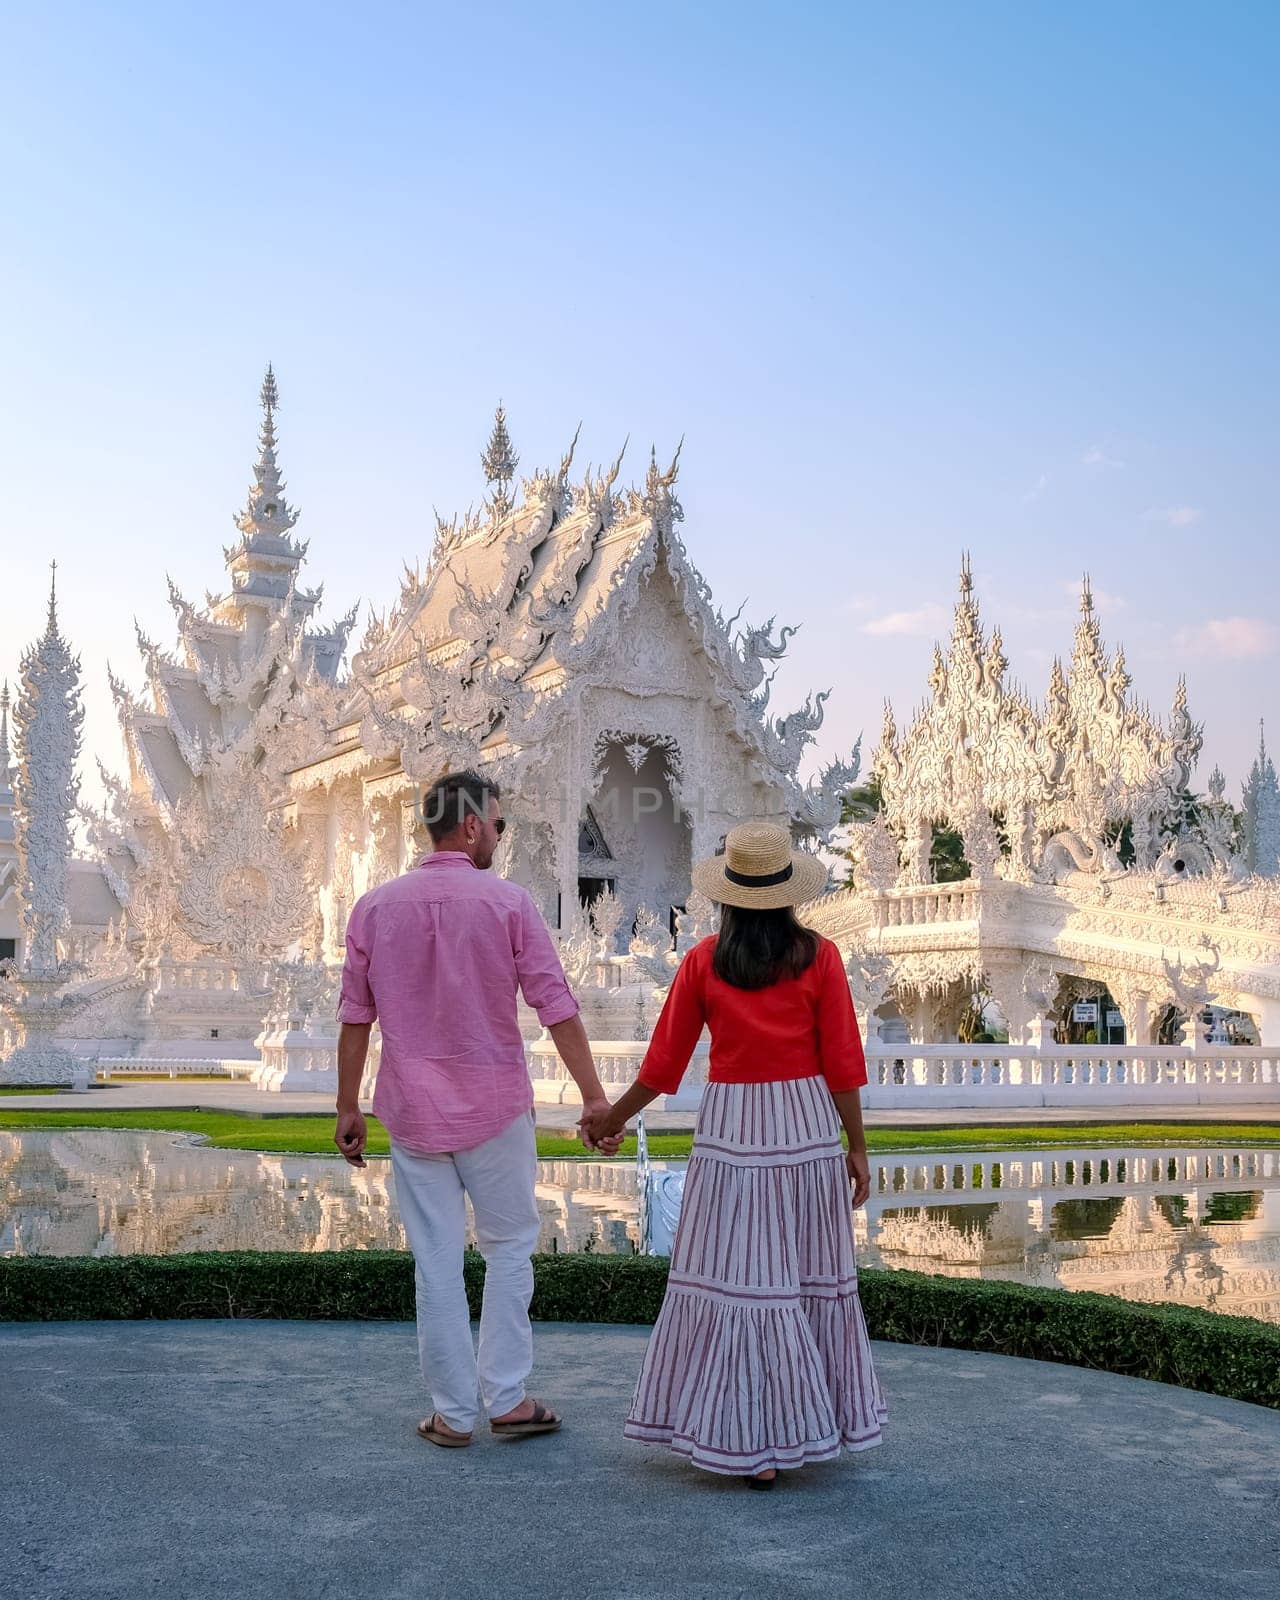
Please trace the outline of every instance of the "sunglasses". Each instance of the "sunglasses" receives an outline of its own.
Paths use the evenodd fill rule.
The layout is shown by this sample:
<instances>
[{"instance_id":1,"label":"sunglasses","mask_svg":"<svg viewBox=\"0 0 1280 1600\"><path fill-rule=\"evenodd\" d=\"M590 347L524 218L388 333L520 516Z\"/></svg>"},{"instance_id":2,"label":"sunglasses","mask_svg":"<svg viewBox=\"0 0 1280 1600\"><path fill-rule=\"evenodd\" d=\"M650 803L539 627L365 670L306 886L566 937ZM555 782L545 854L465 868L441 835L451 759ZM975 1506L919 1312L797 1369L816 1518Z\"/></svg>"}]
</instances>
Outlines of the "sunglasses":
<instances>
[{"instance_id":1,"label":"sunglasses","mask_svg":"<svg viewBox=\"0 0 1280 1600\"><path fill-rule=\"evenodd\" d=\"M500 818L495 821L494 825L495 831L498 837L502 837L506 827L506 818Z\"/></svg>"}]
</instances>

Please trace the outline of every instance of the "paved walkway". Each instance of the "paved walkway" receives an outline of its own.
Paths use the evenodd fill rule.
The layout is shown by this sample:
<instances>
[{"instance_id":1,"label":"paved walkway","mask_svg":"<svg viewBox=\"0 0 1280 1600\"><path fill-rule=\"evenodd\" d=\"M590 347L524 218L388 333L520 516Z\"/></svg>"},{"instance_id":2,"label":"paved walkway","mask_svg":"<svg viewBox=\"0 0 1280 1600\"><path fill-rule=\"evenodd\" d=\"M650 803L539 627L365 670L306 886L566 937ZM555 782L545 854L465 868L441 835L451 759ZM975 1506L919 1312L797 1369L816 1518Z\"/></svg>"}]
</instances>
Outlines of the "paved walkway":
<instances>
[{"instance_id":1,"label":"paved walkway","mask_svg":"<svg viewBox=\"0 0 1280 1600\"><path fill-rule=\"evenodd\" d=\"M16 1094L0 1096L0 1116L6 1111L45 1109L62 1111L160 1109L199 1109L262 1116L314 1114L333 1115L332 1095L303 1093L266 1094L245 1082L217 1080L100 1084L84 1094ZM1204 1123L1264 1122L1280 1124L1280 1099L1265 1103L1213 1105L1096 1105L1075 1107L866 1110L864 1117L868 1127L895 1127L1029 1126L1051 1123L1181 1122ZM574 1106L538 1106L538 1127L548 1130L573 1127L579 1112ZM647 1113L648 1127L658 1130L693 1130L694 1112Z\"/></svg>"},{"instance_id":2,"label":"paved walkway","mask_svg":"<svg viewBox=\"0 0 1280 1600\"><path fill-rule=\"evenodd\" d=\"M1273 1594L1279 1550L1280 1415L1247 1405L1084 1370L961 1352L876 1345L892 1415L884 1446L857 1457L787 1475L768 1497L621 1440L619 1427L648 1332L645 1328L539 1327L537 1391L561 1403L569 1421L560 1436L515 1442L482 1438L466 1451L446 1452L416 1440L411 1427L420 1407L412 1328L405 1324L190 1323L0 1325L0 1535L6 1591L25 1600L133 1600L145 1594L203 1600L258 1594L274 1600L609 1597L720 1600L812 1595L1037 1600L1089 1593L1155 1600L1194 1594L1229 1600Z\"/></svg>"}]
</instances>

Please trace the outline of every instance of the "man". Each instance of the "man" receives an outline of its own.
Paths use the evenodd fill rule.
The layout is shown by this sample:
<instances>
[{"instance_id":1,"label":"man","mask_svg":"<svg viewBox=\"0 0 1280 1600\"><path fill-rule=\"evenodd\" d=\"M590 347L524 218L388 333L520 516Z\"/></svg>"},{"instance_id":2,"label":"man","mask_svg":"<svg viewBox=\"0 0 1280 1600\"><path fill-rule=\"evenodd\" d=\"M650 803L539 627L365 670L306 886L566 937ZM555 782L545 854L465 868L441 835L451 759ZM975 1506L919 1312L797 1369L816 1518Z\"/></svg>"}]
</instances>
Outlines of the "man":
<instances>
[{"instance_id":1,"label":"man","mask_svg":"<svg viewBox=\"0 0 1280 1600\"><path fill-rule=\"evenodd\" d=\"M578 1010L547 929L526 889L488 872L505 826L497 783L470 770L443 776L422 800L433 849L415 868L361 896L349 918L341 993L336 1144L350 1164L361 1166L368 1132L357 1102L373 1020L380 1021L383 1048L372 1110L389 1132L397 1200L416 1266L418 1332L423 1376L435 1410L417 1426L420 1436L445 1448L468 1445L483 1406L495 1435L555 1432L560 1417L524 1391L533 1360L529 1313L539 1221L534 1193L536 1152L531 1088L517 1016L517 986L540 1017L583 1097L584 1114L608 1109ZM470 1197L486 1271L477 1360L463 1278L464 1196Z\"/></svg>"}]
</instances>

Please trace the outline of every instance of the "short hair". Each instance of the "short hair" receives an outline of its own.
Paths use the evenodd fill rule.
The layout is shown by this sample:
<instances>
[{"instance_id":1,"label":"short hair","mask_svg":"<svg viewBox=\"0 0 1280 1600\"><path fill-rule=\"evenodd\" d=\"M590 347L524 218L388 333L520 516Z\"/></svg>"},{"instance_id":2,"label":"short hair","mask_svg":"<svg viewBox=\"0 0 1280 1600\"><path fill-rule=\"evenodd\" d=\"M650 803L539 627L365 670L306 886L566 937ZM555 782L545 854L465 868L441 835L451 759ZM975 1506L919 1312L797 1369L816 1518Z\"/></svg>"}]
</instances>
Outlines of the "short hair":
<instances>
[{"instance_id":1,"label":"short hair","mask_svg":"<svg viewBox=\"0 0 1280 1600\"><path fill-rule=\"evenodd\" d=\"M445 774L423 793L421 800L422 816L434 845L438 845L459 827L469 812L483 820L487 819L489 799L500 799L500 786L494 779L485 777L471 769Z\"/></svg>"}]
</instances>

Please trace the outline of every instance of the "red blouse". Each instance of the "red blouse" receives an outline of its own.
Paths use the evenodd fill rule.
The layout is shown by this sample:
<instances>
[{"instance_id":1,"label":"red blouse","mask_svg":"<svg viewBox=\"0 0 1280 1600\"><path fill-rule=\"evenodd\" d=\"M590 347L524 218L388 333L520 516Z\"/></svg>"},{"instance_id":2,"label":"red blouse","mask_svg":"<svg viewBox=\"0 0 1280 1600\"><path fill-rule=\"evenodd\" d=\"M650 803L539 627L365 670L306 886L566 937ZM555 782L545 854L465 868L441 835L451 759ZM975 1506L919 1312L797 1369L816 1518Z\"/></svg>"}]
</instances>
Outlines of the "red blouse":
<instances>
[{"instance_id":1,"label":"red blouse","mask_svg":"<svg viewBox=\"0 0 1280 1600\"><path fill-rule=\"evenodd\" d=\"M711 1030L709 1080L723 1082L765 1082L823 1075L833 1094L853 1089L867 1083L865 1059L848 981L836 945L822 937L815 960L800 977L783 979L761 990L744 990L723 982L713 971L714 935L689 950L677 971L641 1067L638 1081L662 1094L675 1093L705 1024Z\"/></svg>"}]
</instances>

